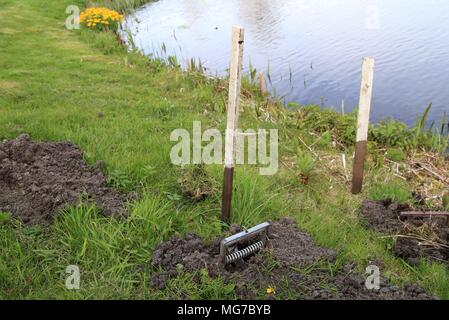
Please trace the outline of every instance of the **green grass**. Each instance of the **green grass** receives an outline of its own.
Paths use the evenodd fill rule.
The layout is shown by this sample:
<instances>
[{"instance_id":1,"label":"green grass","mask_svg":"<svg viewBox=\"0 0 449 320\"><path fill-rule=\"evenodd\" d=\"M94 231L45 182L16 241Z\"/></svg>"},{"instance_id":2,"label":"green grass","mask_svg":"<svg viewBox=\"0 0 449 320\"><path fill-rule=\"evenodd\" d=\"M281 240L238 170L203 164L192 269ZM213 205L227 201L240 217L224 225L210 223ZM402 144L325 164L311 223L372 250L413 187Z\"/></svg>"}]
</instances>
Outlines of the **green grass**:
<instances>
[{"instance_id":1,"label":"green grass","mask_svg":"<svg viewBox=\"0 0 449 320\"><path fill-rule=\"evenodd\" d=\"M387 184L381 182L375 181L368 189L367 197L372 200L381 200L390 199L395 202L405 203L411 199L412 195L408 185L401 181L395 181L391 183Z\"/></svg>"},{"instance_id":2,"label":"green grass","mask_svg":"<svg viewBox=\"0 0 449 320\"><path fill-rule=\"evenodd\" d=\"M47 1L45 7L40 0L0 0L0 121L0 139L13 138L26 131L35 140L70 140L82 147L87 162L105 161L111 184L122 190L136 190L141 198L130 206L131 216L126 219L103 218L96 208L84 205L72 208L60 214L51 227L25 226L5 213L0 215L0 299L66 299L119 298L123 299L206 298L235 298L232 285L203 274L200 283L194 283L192 275L184 274L171 280L166 290L155 290L150 283L152 271L149 263L153 249L157 244L173 235L194 232L207 239L212 239L221 233L219 192L200 203L192 203L182 198L178 180L183 170L170 163L170 132L177 128L191 129L193 120L202 120L203 128L217 127L224 131L226 94L223 81L211 81L195 73L185 73L178 69L168 67L161 61L150 61L136 53L128 53L118 46L114 34L65 30L65 6L72 4L85 5L83 0ZM260 177L256 168L240 166L236 169L232 222L250 226L261 221L286 216L292 217L321 244L339 250L339 261L356 260L362 271L368 260L377 258L385 261L385 272L396 283L417 282L442 298L449 298L449 269L441 264L423 263L414 269L391 255L387 242L362 227L357 219L362 197L380 198L387 196L404 201L408 194L408 185L398 186L399 181L371 160L367 168L365 195L351 196L347 184L329 172L315 158L314 177L307 186L299 185L296 170L284 165L274 177ZM242 128L279 128L280 155L283 160L294 158L298 151L309 152L295 137L300 136L309 146L316 140L317 134L324 135L315 147L329 155L339 156L342 151L329 145L329 132L345 145L353 140L354 116L337 117L332 111L321 111L314 107L303 108L290 114L279 105L254 96L254 100L244 101L245 110L240 121ZM79 264L81 272L81 290L71 292L65 288L65 268L72 264ZM222 182L222 166L209 166L208 171L215 180ZM261 111L269 111L273 116L273 123L263 122ZM376 131L375 139L381 144L382 130L390 132L387 127ZM397 148L401 148L390 136L388 143ZM243 88L248 92L253 92L250 84ZM256 104L255 110L247 106Z\"/></svg>"}]
</instances>

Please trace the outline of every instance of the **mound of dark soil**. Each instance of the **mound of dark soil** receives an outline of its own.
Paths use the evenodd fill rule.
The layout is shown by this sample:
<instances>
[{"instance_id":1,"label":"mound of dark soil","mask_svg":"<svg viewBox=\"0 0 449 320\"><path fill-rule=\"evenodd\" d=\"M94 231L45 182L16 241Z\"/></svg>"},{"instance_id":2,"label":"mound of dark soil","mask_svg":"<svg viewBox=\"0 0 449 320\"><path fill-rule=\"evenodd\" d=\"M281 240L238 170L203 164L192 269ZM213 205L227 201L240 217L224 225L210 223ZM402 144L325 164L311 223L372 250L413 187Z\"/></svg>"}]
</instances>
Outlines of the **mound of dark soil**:
<instances>
[{"instance_id":1,"label":"mound of dark soil","mask_svg":"<svg viewBox=\"0 0 449 320\"><path fill-rule=\"evenodd\" d=\"M70 205L76 205L82 194L101 208L104 215L121 215L125 213L125 197L112 188L107 187L107 179L98 167L90 167L84 162L82 151L75 145L69 142L33 142L28 135L22 134L16 139L3 141L0 145L0 211L9 212L26 223L39 223L48 224L56 213Z\"/></svg>"},{"instance_id":2,"label":"mound of dark soil","mask_svg":"<svg viewBox=\"0 0 449 320\"><path fill-rule=\"evenodd\" d=\"M366 227L381 233L390 234L396 234L398 231L403 229L404 223L400 219L400 213L403 211L408 211L411 209L409 205L405 205L394 203L388 200L384 201L375 201L365 200L362 205L361 215L362 221Z\"/></svg>"},{"instance_id":3,"label":"mound of dark soil","mask_svg":"<svg viewBox=\"0 0 449 320\"><path fill-rule=\"evenodd\" d=\"M424 218L414 218L404 219L400 217L400 212L409 211L413 209L408 205L395 203L388 200L384 201L373 201L365 200L362 205L361 216L362 223L369 229L388 235L395 236L395 241L394 250L395 254L410 263L415 264L419 263L419 259L423 257L440 261L449 261L449 254L447 236L447 227L445 224L445 218L440 217Z\"/></svg>"},{"instance_id":4,"label":"mound of dark soil","mask_svg":"<svg viewBox=\"0 0 449 320\"><path fill-rule=\"evenodd\" d=\"M365 279L354 271L355 265L348 264L341 270L335 273L331 272L328 267L335 262L336 255L334 251L317 246L309 235L298 229L295 222L289 219L284 219L277 222L272 223L269 240L269 246L261 252L234 266L225 269L221 264L218 256L220 239L216 239L212 244L206 244L197 235L189 234L183 238L175 237L157 247L155 251L151 262L155 272L152 281L152 285L160 289L165 288L168 280L183 272L195 273L201 269L207 269L211 277L221 276L226 281L231 281L236 284L235 292L240 299L269 298L264 290L269 287L274 287L277 293L287 297L301 299L425 299L432 298L420 288L411 286L402 289L389 285L386 279L381 278L381 290L368 290L365 286ZM239 232L238 228L233 228L235 232Z\"/></svg>"},{"instance_id":5,"label":"mound of dark soil","mask_svg":"<svg viewBox=\"0 0 449 320\"><path fill-rule=\"evenodd\" d=\"M269 249L274 259L284 266L307 266L322 260L333 262L336 257L336 252L316 245L313 239L306 233L300 230L294 220L288 219L284 219L273 223L270 232L270 244Z\"/></svg>"},{"instance_id":6,"label":"mound of dark soil","mask_svg":"<svg viewBox=\"0 0 449 320\"><path fill-rule=\"evenodd\" d=\"M227 274L228 275L233 273L233 271L245 269L248 265L248 261L244 261L230 270L223 269L219 256L221 238L217 238L211 245L206 244L204 241L194 234L188 234L184 238L174 237L168 241L161 244L155 249L152 259L152 266L157 269L162 268L164 272L156 274L153 278L153 283L156 287L163 288L170 276L176 275L181 270L187 272L195 272L202 268L206 268L211 276ZM269 246L266 250L273 253L273 257L286 266L294 265L301 266L312 264L322 259L334 260L335 254L333 251L316 246L310 236L303 232L297 229L295 221L285 219L271 224ZM233 225L231 233L236 233L241 230Z\"/></svg>"},{"instance_id":7,"label":"mound of dark soil","mask_svg":"<svg viewBox=\"0 0 449 320\"><path fill-rule=\"evenodd\" d=\"M238 297L242 299L253 299L257 297L265 297L262 294L267 287L275 287L278 294L287 293L282 296L297 299L330 300L410 300L414 299L425 300L434 299L436 298L426 293L424 289L416 285L407 285L402 288L389 284L388 279L380 277L380 290L368 290L365 284L366 279L356 271L356 264L350 263L344 265L342 269L337 271L331 271L324 265L307 265L302 268L296 269L289 268L281 265L269 272L266 268L264 257L259 255L254 257L248 268L234 278L238 284L236 290Z\"/></svg>"}]
</instances>

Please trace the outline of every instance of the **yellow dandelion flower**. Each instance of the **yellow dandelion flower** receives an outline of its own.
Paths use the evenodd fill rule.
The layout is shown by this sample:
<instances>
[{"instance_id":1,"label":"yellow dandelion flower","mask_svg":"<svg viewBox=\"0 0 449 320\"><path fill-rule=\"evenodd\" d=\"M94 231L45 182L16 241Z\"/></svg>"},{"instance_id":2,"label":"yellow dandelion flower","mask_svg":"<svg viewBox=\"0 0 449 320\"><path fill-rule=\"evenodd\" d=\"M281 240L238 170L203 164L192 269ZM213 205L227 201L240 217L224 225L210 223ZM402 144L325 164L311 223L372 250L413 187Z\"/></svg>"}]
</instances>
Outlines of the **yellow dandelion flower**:
<instances>
[{"instance_id":1,"label":"yellow dandelion flower","mask_svg":"<svg viewBox=\"0 0 449 320\"><path fill-rule=\"evenodd\" d=\"M266 293L269 294L275 294L275 289L271 287L269 287L266 289Z\"/></svg>"}]
</instances>

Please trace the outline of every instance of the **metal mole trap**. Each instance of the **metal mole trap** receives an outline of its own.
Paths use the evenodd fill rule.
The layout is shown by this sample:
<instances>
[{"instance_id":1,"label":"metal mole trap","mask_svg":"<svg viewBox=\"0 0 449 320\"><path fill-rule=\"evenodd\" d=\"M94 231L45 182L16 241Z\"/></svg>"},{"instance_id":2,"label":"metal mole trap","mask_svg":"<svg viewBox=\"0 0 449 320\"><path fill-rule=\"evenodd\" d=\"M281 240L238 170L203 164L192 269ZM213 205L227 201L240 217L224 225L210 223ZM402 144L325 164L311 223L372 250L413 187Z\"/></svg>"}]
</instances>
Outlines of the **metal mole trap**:
<instances>
[{"instance_id":1,"label":"metal mole trap","mask_svg":"<svg viewBox=\"0 0 449 320\"><path fill-rule=\"evenodd\" d=\"M270 225L268 222L264 222L247 230L238 233L222 240L220 246L220 256L224 265L230 264L247 257L259 251L266 245L268 238L268 233Z\"/></svg>"}]
</instances>

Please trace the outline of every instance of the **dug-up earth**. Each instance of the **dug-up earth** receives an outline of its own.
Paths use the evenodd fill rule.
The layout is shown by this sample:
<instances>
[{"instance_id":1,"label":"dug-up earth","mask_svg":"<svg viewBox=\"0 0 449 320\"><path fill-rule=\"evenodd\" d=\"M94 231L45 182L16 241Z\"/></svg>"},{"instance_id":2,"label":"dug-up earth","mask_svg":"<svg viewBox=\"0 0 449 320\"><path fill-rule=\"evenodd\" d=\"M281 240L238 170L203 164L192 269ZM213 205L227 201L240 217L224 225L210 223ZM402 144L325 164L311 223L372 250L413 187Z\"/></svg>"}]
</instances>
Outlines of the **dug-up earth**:
<instances>
[{"instance_id":1,"label":"dug-up earth","mask_svg":"<svg viewBox=\"0 0 449 320\"><path fill-rule=\"evenodd\" d=\"M370 290L366 288L365 283L366 279L357 273L354 264L347 264L337 271L331 271L329 267L335 262L336 255L334 251L317 246L310 236L298 228L295 221L288 219L284 219L271 224L269 239L269 245L259 253L238 264L225 269L222 265L219 258L219 244L221 239L217 238L212 244L208 244L194 234L189 234L182 238L174 237L168 241L160 244L155 250L151 263L155 272L151 282L153 286L160 289L164 289L172 278L184 272L198 274L198 270L205 269L211 277L220 277L227 282L236 283L235 292L237 297L241 299L268 298L321 299L434 299L420 287L413 285L406 285L403 289L389 284L387 279L381 277L380 290ZM266 288L273 288L276 293L266 294ZM234 226L231 233L239 232L239 228Z\"/></svg>"},{"instance_id":2,"label":"dug-up earth","mask_svg":"<svg viewBox=\"0 0 449 320\"><path fill-rule=\"evenodd\" d=\"M126 210L125 196L107 186L107 179L100 169L100 164L93 167L87 165L83 159L83 154L80 148L70 142L33 142L28 135L22 134L15 139L3 141L0 145L0 212L8 212L26 223L49 224L53 219L55 214L69 205L77 205L81 196L98 206L105 216L125 214Z\"/></svg>"},{"instance_id":3,"label":"dug-up earth","mask_svg":"<svg viewBox=\"0 0 449 320\"><path fill-rule=\"evenodd\" d=\"M406 204L399 204L388 200L382 201L373 201L365 200L362 206L361 215L362 221L368 228L394 238L394 253L399 257L411 264L418 264L421 258L425 258L447 263L449 262L448 226L446 224L446 219L442 217L403 219L400 215L401 212L412 211L412 208Z\"/></svg>"},{"instance_id":4,"label":"dug-up earth","mask_svg":"<svg viewBox=\"0 0 449 320\"><path fill-rule=\"evenodd\" d=\"M348 264L336 271L330 271L337 255L334 251L317 246L309 235L298 229L294 220L285 219L272 223L267 249L226 269L221 264L219 257L219 244L222 238L217 238L211 245L192 233L182 238L175 237L157 247L152 258L152 265L155 271L152 281L152 285L160 289L165 288L169 280L183 272L196 273L202 269L206 269L211 277L219 277L236 284L235 291L237 297L242 299L269 298L280 296L301 299L433 299L423 289L414 285L409 285L402 288L390 285L386 278L381 278L381 290L368 290L365 285L365 278L356 273L354 264ZM23 134L15 139L3 141L0 145L0 212L8 212L25 223L49 225L60 210L79 203L80 197L96 205L105 216L126 214L126 201L133 195L124 195L107 185L107 178L101 171L101 163L91 167L84 162L82 150L71 142L33 142L28 135ZM392 230L400 227L392 213L397 211L378 207L373 212L382 212L391 216ZM266 288L273 288L276 292L267 297ZM230 233L235 233L242 230L234 225Z\"/></svg>"}]
</instances>

